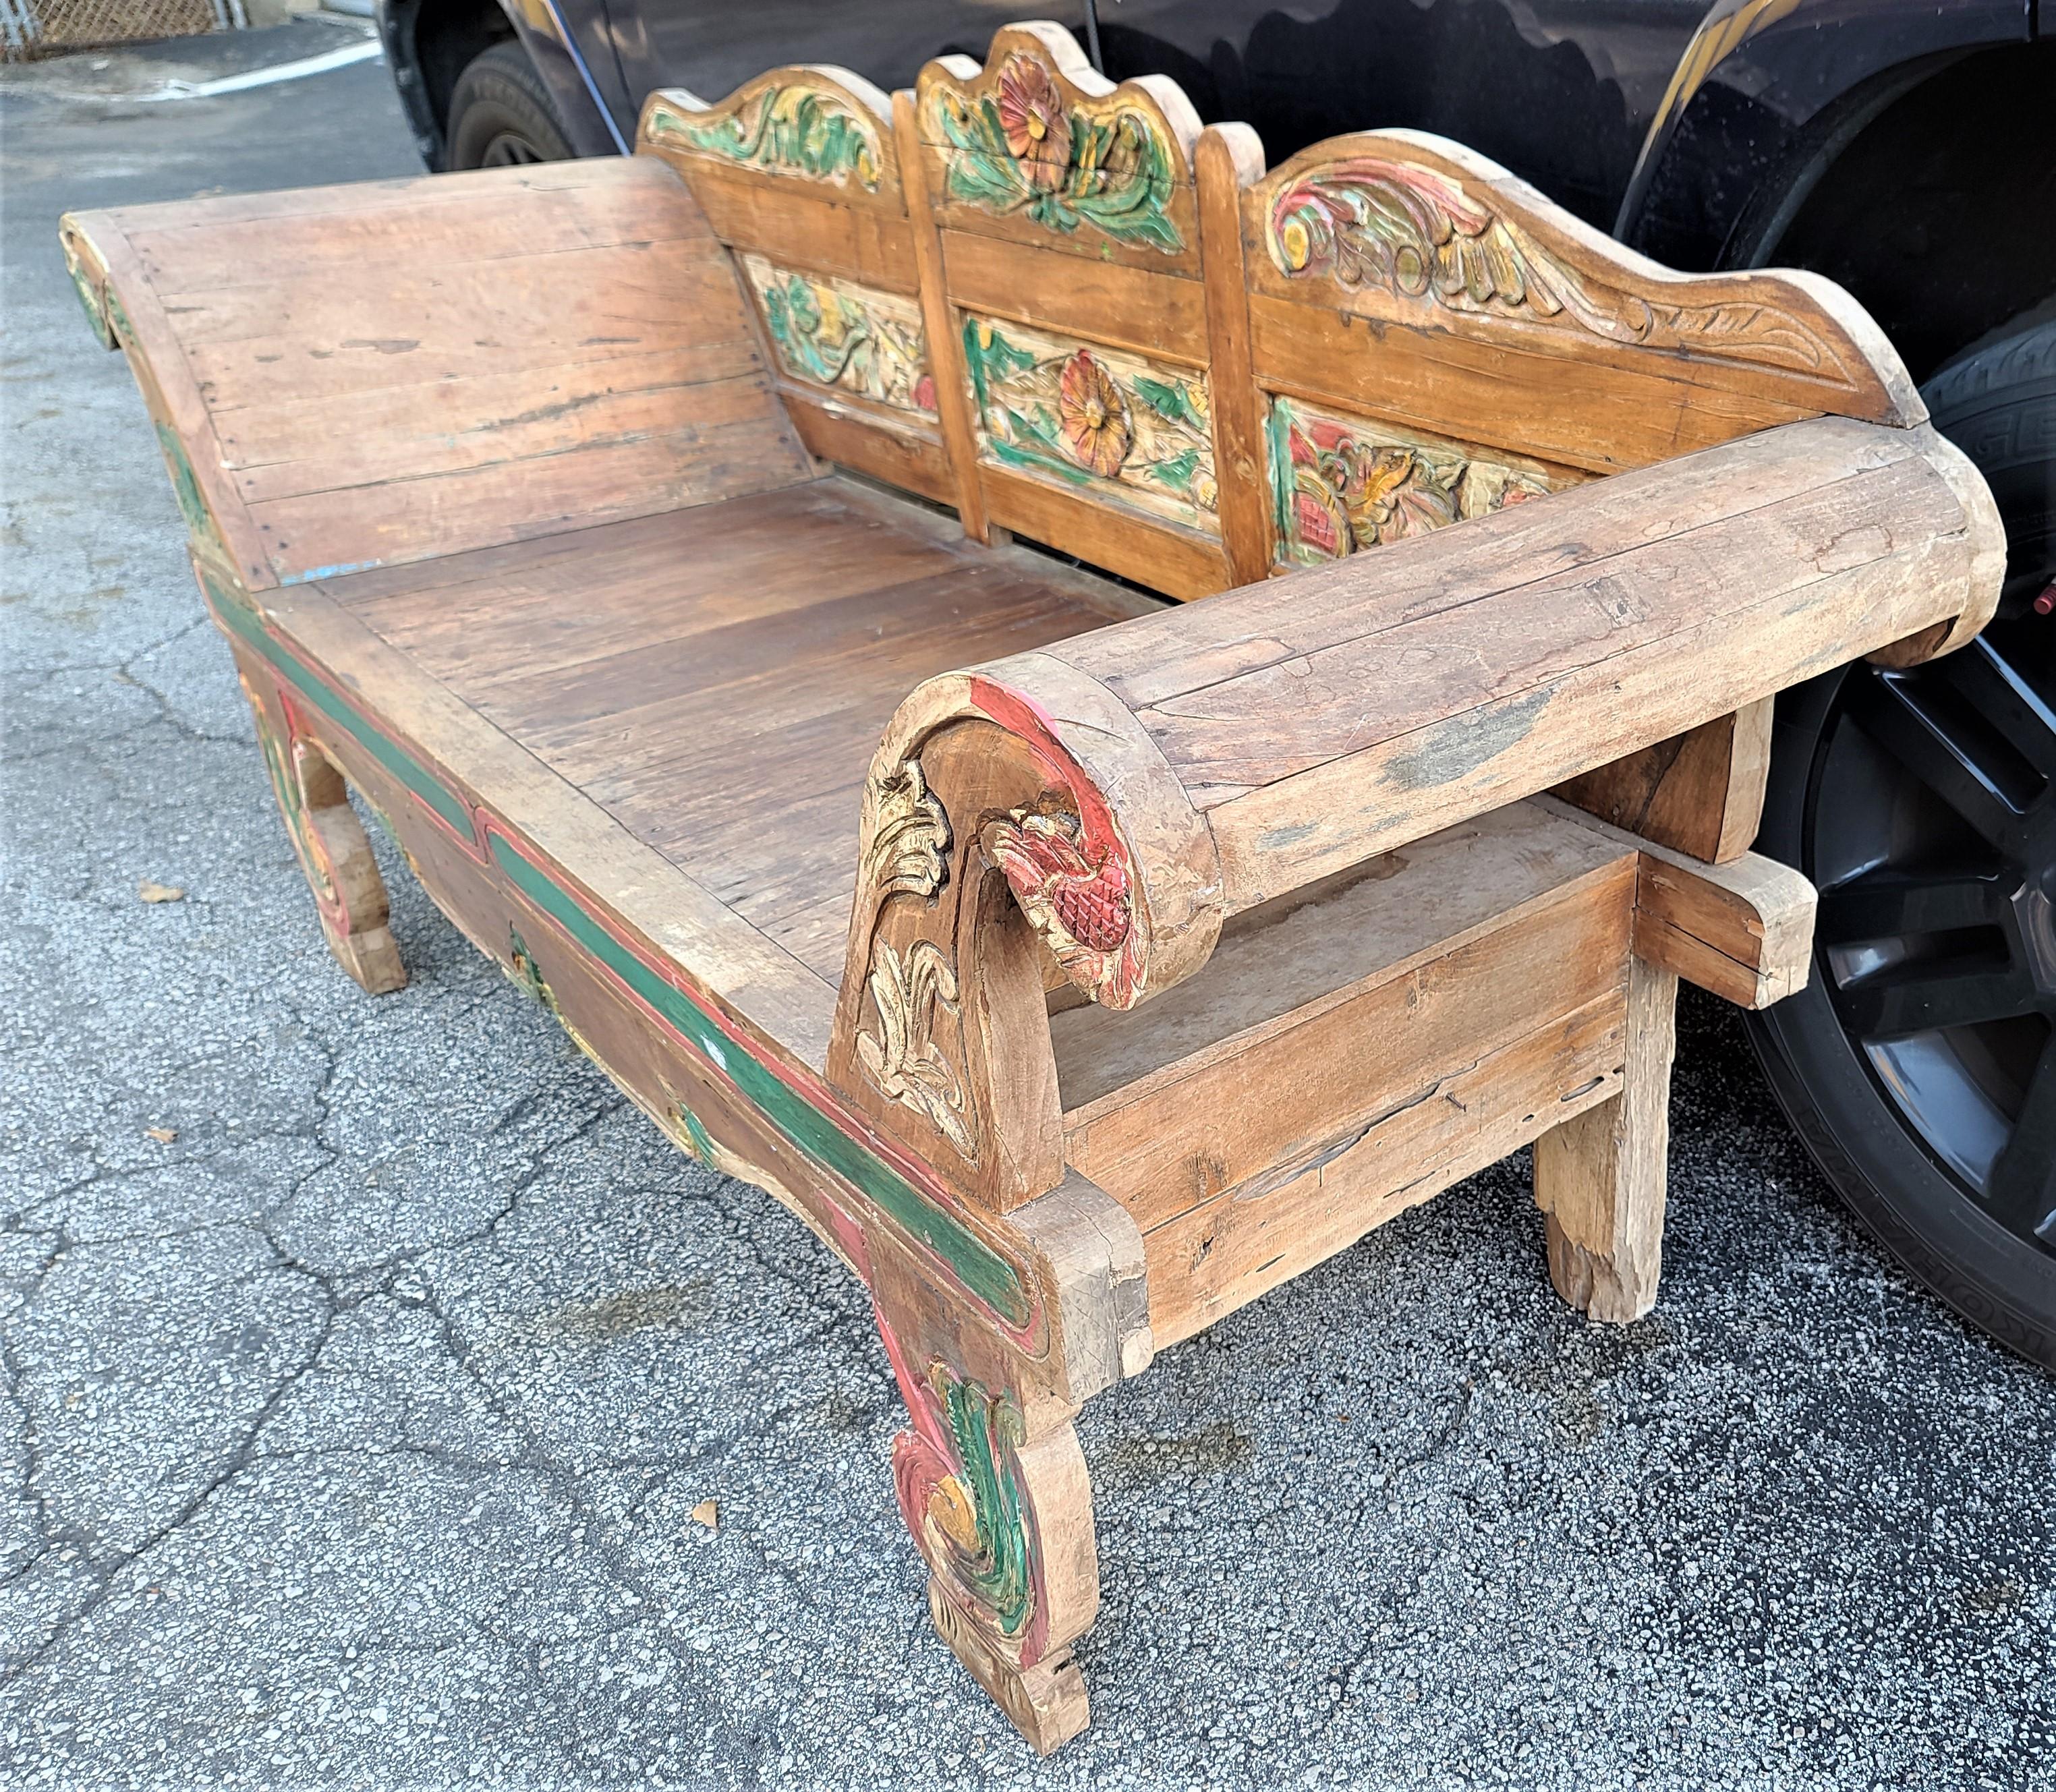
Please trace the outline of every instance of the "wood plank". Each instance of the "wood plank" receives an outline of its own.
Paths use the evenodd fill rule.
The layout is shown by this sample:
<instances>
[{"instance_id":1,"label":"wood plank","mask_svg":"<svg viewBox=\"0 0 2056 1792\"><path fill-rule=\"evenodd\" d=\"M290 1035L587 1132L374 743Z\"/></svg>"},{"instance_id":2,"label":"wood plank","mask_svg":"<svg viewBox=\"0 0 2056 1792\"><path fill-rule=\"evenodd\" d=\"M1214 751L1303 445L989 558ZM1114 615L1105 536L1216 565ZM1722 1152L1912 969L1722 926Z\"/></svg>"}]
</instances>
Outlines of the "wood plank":
<instances>
[{"instance_id":1,"label":"wood plank","mask_svg":"<svg viewBox=\"0 0 2056 1792\"><path fill-rule=\"evenodd\" d=\"M1560 354L1511 338L1481 342L1441 332L1375 326L1365 320L1267 296L1259 290L1250 294L1253 365L1263 386L1421 432L1461 438L1601 474L1641 467L1817 414L1817 408L1734 388L1733 383L1699 363L1664 361L1658 369L1597 354L1567 377Z\"/></svg>"},{"instance_id":2,"label":"wood plank","mask_svg":"<svg viewBox=\"0 0 2056 1792\"><path fill-rule=\"evenodd\" d=\"M995 315L1065 335L1205 368L1208 359L1204 290L1198 282L1117 262L1066 262L1054 268L1043 247L952 229L941 234L948 299L962 310Z\"/></svg>"},{"instance_id":3,"label":"wood plank","mask_svg":"<svg viewBox=\"0 0 2056 1792\"><path fill-rule=\"evenodd\" d=\"M1449 1073L1424 1080L1414 1099L1382 1115L1335 1156L1253 1198L1226 1192L1145 1233L1152 1333L1158 1350L1190 1336L1353 1244L1369 1232L1619 1093L1625 1049L1623 997L1612 992Z\"/></svg>"},{"instance_id":4,"label":"wood plank","mask_svg":"<svg viewBox=\"0 0 2056 1792\"><path fill-rule=\"evenodd\" d=\"M285 405L247 408L218 414L217 428L238 493L247 503L583 451L642 439L690 424L710 424L769 412L761 400L771 389L747 343L733 342L564 368L551 373L445 380Z\"/></svg>"},{"instance_id":5,"label":"wood plank","mask_svg":"<svg viewBox=\"0 0 2056 1792\"><path fill-rule=\"evenodd\" d=\"M521 167L417 176L243 194L205 195L185 200L108 209L89 215L124 231L318 217L342 218L355 213L466 202L483 196L516 204L520 193L603 189L625 182L661 182L662 177L649 164L629 158L595 158Z\"/></svg>"},{"instance_id":6,"label":"wood plank","mask_svg":"<svg viewBox=\"0 0 2056 1792\"><path fill-rule=\"evenodd\" d=\"M1243 210L1253 292L1266 304L1295 301L1311 314L1331 311L1364 322L1385 341L1445 337L1512 350L1521 363L1554 361L1555 373L1517 372L1507 396L1516 409L1563 401L1594 368L1632 369L1658 381L1681 377L1804 415L1838 414L1907 428L1926 416L1900 359L1872 320L1841 287L1808 273L1777 270L1678 274L1621 246L1475 151L1425 132L1391 130L1330 137L1299 152L1249 192Z\"/></svg>"},{"instance_id":7,"label":"wood plank","mask_svg":"<svg viewBox=\"0 0 2056 1792\"><path fill-rule=\"evenodd\" d=\"M1231 1036L1264 1028L1406 962L1423 961L1500 924L1508 913L1547 898L1563 885L1635 858L1639 843L1586 826L1587 818L1539 799L1491 811L1235 918L1227 924L1204 971L1127 1012L1077 1004L1052 1014L1052 1032L1066 1114L1080 1119L1141 1095L1174 1066L1187 1075Z\"/></svg>"},{"instance_id":8,"label":"wood plank","mask_svg":"<svg viewBox=\"0 0 2056 1792\"><path fill-rule=\"evenodd\" d=\"M571 456L549 456L262 503L250 510L280 582L428 557L693 504L814 479L815 471L792 443L765 439L762 417L752 409L745 414L703 427L690 424L658 436L598 446Z\"/></svg>"},{"instance_id":9,"label":"wood plank","mask_svg":"<svg viewBox=\"0 0 2056 1792\"><path fill-rule=\"evenodd\" d=\"M607 349L612 354L691 346L713 328L734 334L745 315L731 266L718 245L708 242L608 246L578 253L511 257L498 262L379 270L362 285L293 274L246 286L157 294L177 338L201 368L236 345L290 339L305 360L338 359L354 350L354 364L394 368L379 384L409 383L452 371L494 372L489 355L517 345L548 345L572 361L580 349Z\"/></svg>"},{"instance_id":10,"label":"wood plank","mask_svg":"<svg viewBox=\"0 0 2056 1792\"><path fill-rule=\"evenodd\" d=\"M1073 1166L1128 1207L1145 1233L1188 1208L1234 1190L1253 1199L1319 1158L1335 1156L1388 1112L1414 1101L1425 1085L1623 985L1629 951L1635 862L1624 852L1507 902L1456 933L1387 960L1379 944L1406 945L1419 923L1405 912L1412 890L1432 914L1451 902L1436 886L1502 870L1519 877L1518 835L1548 832L1526 817L1512 835L1489 830L1436 855L1422 872L1350 886L1330 914L1316 902L1299 922L1230 956L1222 1001L1265 1001L1266 973L1290 977L1291 942L1354 979L1295 1008L1241 1028L1207 998L1214 965L1157 1003L1177 1003L1192 1036L1212 1036L1189 1056L1148 1073L1066 1115L1066 1155ZM1083 1031L1069 1013L1052 1018L1053 1041L1067 1022ZM1368 922L1366 940L1354 938L1359 907Z\"/></svg>"},{"instance_id":11,"label":"wood plank","mask_svg":"<svg viewBox=\"0 0 2056 1792\"><path fill-rule=\"evenodd\" d=\"M817 977L712 898L670 862L623 828L592 801L370 630L319 589L303 587L267 597L266 608L293 645L375 707L381 718L484 799L561 865L577 866L579 880L681 967L729 1013L811 1067L824 1063L833 996Z\"/></svg>"},{"instance_id":12,"label":"wood plank","mask_svg":"<svg viewBox=\"0 0 2056 1792\"><path fill-rule=\"evenodd\" d=\"M412 189L413 203L358 210L189 222L180 210L137 228L133 239L140 265L155 286L169 294L270 284L284 267L305 276L326 269L351 275L393 262L413 269L662 242L706 243L712 235L706 221L674 180L654 177L646 164L614 180L573 187L542 187L500 180L445 197L435 190Z\"/></svg>"},{"instance_id":13,"label":"wood plank","mask_svg":"<svg viewBox=\"0 0 2056 1792\"><path fill-rule=\"evenodd\" d=\"M869 207L840 201L835 190L780 177L761 177L725 168L702 157L680 157L679 169L721 241L737 251L759 253L781 266L804 268L895 292L913 294L919 290L912 234L907 220Z\"/></svg>"},{"instance_id":14,"label":"wood plank","mask_svg":"<svg viewBox=\"0 0 2056 1792\"><path fill-rule=\"evenodd\" d=\"M1104 501L1093 502L1023 475L982 462L977 468L988 513L1000 525L1168 596L1186 600L1227 590L1232 581L1224 552L1217 540L1167 523L1159 523Z\"/></svg>"}]
</instances>

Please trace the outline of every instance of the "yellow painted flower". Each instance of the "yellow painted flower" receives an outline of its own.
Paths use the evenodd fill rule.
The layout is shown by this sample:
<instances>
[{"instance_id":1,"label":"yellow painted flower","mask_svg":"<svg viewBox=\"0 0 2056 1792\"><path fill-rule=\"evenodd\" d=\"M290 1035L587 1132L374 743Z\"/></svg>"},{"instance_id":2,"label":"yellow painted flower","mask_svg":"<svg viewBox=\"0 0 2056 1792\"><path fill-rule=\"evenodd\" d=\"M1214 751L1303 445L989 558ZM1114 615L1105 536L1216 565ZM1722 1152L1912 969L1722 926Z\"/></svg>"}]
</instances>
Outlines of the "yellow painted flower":
<instances>
[{"instance_id":1,"label":"yellow painted flower","mask_svg":"<svg viewBox=\"0 0 2056 1792\"><path fill-rule=\"evenodd\" d=\"M1101 477L1113 477L1125 460L1132 442L1132 427L1126 403L1115 382L1086 350L1080 349L1065 366L1059 379L1059 417L1063 442L1074 460Z\"/></svg>"},{"instance_id":2,"label":"yellow painted flower","mask_svg":"<svg viewBox=\"0 0 2056 1792\"><path fill-rule=\"evenodd\" d=\"M1311 237L1303 219L1294 216L1287 220L1279 234L1279 240L1287 270L1295 273L1302 270L1307 266L1311 253Z\"/></svg>"}]
</instances>

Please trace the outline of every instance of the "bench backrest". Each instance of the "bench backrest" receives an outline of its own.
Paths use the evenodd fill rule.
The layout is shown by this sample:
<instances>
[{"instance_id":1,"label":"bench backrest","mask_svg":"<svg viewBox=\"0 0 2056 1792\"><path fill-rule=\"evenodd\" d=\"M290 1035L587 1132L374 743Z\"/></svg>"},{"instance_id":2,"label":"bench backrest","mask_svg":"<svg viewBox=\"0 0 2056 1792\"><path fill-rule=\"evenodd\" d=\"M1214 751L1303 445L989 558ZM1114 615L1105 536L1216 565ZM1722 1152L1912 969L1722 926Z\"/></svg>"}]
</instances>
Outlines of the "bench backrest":
<instances>
[{"instance_id":1,"label":"bench backrest","mask_svg":"<svg viewBox=\"0 0 2056 1792\"><path fill-rule=\"evenodd\" d=\"M1364 132L1327 140L1267 172L1255 134L1238 124L1206 126L1168 77L1107 83L1062 28L1044 22L1000 30L982 67L963 56L933 61L891 102L853 77L817 69L775 70L716 107L662 93L646 108L641 145L674 161L744 261L831 272L846 303L918 305L931 409L881 417L876 398L833 396L871 429L831 439L820 389L780 356L785 394L805 436L823 455L956 504L974 535L993 521L1173 597L1192 598L1494 511L1585 480L1821 414L1910 426L1925 414L1896 353L1860 307L1829 281L1794 271L1678 275L1611 242L1481 156L1421 132ZM797 92L830 95L861 124L876 182L789 164L830 128L800 123ZM899 474L858 438L895 425L921 441L918 467ZM775 349L781 326L776 301L753 272L751 282Z\"/></svg>"},{"instance_id":2,"label":"bench backrest","mask_svg":"<svg viewBox=\"0 0 2056 1792\"><path fill-rule=\"evenodd\" d=\"M915 243L889 98L862 77L836 67L803 66L769 71L715 105L678 89L657 93L645 106L638 150L662 158L685 178L721 240L732 250L765 337L767 360L800 436L814 453L947 504L957 502L957 488L941 435Z\"/></svg>"},{"instance_id":3,"label":"bench backrest","mask_svg":"<svg viewBox=\"0 0 2056 1792\"><path fill-rule=\"evenodd\" d=\"M89 307L125 348L150 405L196 543L217 555L252 591L370 566L399 564L716 499L812 476L770 388L725 253L687 195L652 164L615 159L188 201L75 215L62 226L67 259Z\"/></svg>"}]
</instances>

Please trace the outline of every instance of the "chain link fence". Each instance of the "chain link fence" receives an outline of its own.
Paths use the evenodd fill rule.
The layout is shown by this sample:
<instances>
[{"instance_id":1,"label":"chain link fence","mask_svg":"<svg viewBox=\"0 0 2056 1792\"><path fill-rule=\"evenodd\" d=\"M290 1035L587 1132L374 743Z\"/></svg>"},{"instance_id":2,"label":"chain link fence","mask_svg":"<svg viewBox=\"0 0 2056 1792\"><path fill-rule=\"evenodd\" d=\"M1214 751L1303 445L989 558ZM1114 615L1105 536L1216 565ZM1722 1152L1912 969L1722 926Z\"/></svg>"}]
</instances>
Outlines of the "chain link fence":
<instances>
[{"instance_id":1,"label":"chain link fence","mask_svg":"<svg viewBox=\"0 0 2056 1792\"><path fill-rule=\"evenodd\" d=\"M6 61L20 61L67 50L240 28L247 23L242 0L0 0L0 43Z\"/></svg>"}]
</instances>

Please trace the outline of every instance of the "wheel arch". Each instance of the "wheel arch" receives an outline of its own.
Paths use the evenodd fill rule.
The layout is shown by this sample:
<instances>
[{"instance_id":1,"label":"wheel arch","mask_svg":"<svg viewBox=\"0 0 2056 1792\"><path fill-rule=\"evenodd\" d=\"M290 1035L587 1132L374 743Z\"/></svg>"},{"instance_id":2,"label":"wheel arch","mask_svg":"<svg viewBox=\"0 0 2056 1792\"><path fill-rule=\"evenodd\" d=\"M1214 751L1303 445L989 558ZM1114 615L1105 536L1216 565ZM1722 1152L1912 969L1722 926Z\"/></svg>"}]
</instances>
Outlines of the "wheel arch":
<instances>
[{"instance_id":1,"label":"wheel arch","mask_svg":"<svg viewBox=\"0 0 2056 1792\"><path fill-rule=\"evenodd\" d=\"M1694 36L1652 122L1615 222L1619 239L1669 264L1691 269L1798 264L1838 278L1877 314L1920 380L1955 349L2041 298L2035 281L2056 273L2029 221L2056 205L2056 124L2036 132L2030 112L2051 117L2046 95L2056 84L2056 42L2037 41L2030 0L1999 0L1918 11L1884 0L1825 5L1819 0L1721 0ZM1901 217L1908 164L1919 162L1919 195L1965 192L1986 203ZM1826 223L1834 207L1872 229L1846 228L1840 242ZM2011 211L2011 228L1993 227Z\"/></svg>"},{"instance_id":2,"label":"wheel arch","mask_svg":"<svg viewBox=\"0 0 2056 1792\"><path fill-rule=\"evenodd\" d=\"M386 59L423 161L434 172L446 169L450 102L456 83L465 67L484 49L509 40L520 41L549 90L556 112L576 153L587 156L619 153L621 146L598 93L618 107L623 102L611 54L591 61L575 55L557 27L563 10L544 0L378 0L378 18Z\"/></svg>"}]
</instances>

